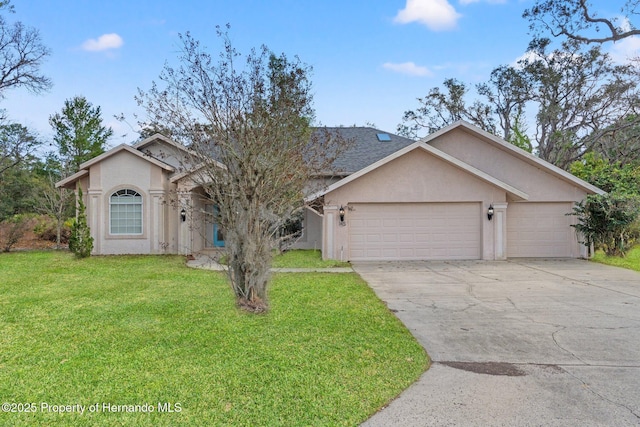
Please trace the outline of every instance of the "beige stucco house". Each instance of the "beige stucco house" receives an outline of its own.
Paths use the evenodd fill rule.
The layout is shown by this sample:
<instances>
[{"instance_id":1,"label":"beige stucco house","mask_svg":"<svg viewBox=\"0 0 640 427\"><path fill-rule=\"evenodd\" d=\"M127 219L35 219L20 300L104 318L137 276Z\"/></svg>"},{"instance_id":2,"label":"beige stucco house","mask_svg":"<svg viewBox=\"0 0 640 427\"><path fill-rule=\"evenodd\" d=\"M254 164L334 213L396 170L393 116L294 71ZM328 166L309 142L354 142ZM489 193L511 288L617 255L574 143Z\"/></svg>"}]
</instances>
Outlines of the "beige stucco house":
<instances>
[{"instance_id":1,"label":"beige stucco house","mask_svg":"<svg viewBox=\"0 0 640 427\"><path fill-rule=\"evenodd\" d=\"M324 258L358 261L367 260L423 260L471 259L500 260L513 257L578 257L586 255L574 229L575 217L569 215L575 202L601 190L550 164L461 120L417 142L371 128L330 128L354 143L336 162L336 172L315 179L326 184L308 196L302 237L295 243L296 247L321 249ZM191 254L224 245L223 231L211 220L215 207L205 203L202 190L191 178L191 170L184 171L181 155L188 149L161 135L155 135L132 146L121 145L81 165L79 172L60 182L58 186L83 190L95 254L143 253L148 254L168 253Z\"/></svg>"}]
</instances>

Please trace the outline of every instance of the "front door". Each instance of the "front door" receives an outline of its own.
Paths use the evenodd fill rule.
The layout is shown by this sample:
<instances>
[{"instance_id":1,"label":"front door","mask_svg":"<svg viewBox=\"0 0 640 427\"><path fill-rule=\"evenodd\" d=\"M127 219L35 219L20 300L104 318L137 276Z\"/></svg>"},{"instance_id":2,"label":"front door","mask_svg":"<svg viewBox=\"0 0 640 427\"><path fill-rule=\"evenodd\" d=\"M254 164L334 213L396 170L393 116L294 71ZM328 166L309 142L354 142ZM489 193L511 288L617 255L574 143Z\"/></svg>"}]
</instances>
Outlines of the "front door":
<instances>
[{"instance_id":1,"label":"front door","mask_svg":"<svg viewBox=\"0 0 640 427\"><path fill-rule=\"evenodd\" d=\"M224 237L222 232L218 224L214 222L213 231L213 241L214 247L223 247L225 246Z\"/></svg>"},{"instance_id":2,"label":"front door","mask_svg":"<svg viewBox=\"0 0 640 427\"><path fill-rule=\"evenodd\" d=\"M207 216L206 214L206 247L225 247L224 237L223 233L219 225L216 220L218 213L218 207L209 203L206 207Z\"/></svg>"}]
</instances>

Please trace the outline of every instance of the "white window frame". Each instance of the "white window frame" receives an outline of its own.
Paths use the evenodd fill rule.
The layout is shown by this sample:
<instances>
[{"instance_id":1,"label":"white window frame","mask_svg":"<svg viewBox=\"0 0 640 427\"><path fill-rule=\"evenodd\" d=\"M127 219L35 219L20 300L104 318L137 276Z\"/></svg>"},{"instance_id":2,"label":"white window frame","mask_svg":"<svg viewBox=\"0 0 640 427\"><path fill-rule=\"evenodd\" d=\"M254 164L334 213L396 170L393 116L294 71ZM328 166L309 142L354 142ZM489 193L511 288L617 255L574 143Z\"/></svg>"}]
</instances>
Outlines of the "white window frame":
<instances>
[{"instance_id":1,"label":"white window frame","mask_svg":"<svg viewBox=\"0 0 640 427\"><path fill-rule=\"evenodd\" d=\"M115 236L139 236L143 235L144 229L144 198L139 192L130 188L125 188L116 191L111 194L109 198L109 234ZM114 232L113 215L113 205L140 206L139 211L140 218L139 216L140 224L139 226L140 232L119 232L121 231ZM124 198L135 197L139 197L140 202L114 202L114 197L118 198L122 197L122 200L127 200ZM130 224L125 224L124 229L134 228ZM123 226L118 226L118 228L123 228ZM123 218L126 220L132 218ZM134 220L138 218L133 218Z\"/></svg>"}]
</instances>

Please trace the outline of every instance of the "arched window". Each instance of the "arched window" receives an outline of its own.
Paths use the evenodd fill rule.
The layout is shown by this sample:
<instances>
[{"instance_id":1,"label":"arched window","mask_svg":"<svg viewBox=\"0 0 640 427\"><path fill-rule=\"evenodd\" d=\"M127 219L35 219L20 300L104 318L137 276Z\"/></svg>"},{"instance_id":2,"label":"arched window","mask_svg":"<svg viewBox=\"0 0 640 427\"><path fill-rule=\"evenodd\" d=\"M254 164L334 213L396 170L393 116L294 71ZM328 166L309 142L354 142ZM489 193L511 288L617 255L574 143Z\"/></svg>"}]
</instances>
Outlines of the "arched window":
<instances>
[{"instance_id":1,"label":"arched window","mask_svg":"<svg viewBox=\"0 0 640 427\"><path fill-rule=\"evenodd\" d=\"M123 189L112 194L110 198L110 234L129 235L138 235L142 234L142 196L134 190L127 189Z\"/></svg>"}]
</instances>

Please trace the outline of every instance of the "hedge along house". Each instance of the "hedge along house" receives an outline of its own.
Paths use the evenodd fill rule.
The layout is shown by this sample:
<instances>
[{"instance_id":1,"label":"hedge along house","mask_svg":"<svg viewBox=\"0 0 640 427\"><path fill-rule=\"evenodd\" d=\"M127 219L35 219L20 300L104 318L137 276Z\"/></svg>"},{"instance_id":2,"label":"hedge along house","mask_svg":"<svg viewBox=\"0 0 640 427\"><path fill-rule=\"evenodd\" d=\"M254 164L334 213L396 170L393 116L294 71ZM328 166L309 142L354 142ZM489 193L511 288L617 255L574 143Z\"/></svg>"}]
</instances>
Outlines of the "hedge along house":
<instances>
[{"instance_id":1,"label":"hedge along house","mask_svg":"<svg viewBox=\"0 0 640 427\"><path fill-rule=\"evenodd\" d=\"M334 164L334 170L311 180L303 221L303 232L293 247L322 249L324 258L351 260L438 259L504 259L508 257L578 257L583 255L572 224L576 218L568 215L577 200L602 191L546 162L464 122L458 122L418 142L371 128L351 127L326 128L353 143ZM198 166L184 168L189 149L158 134L132 145L121 145L81 165L79 172L59 182L57 186L73 189L82 188L87 208L87 216L94 242L94 254L190 254L224 246L224 233L213 220L216 207L207 201L202 187L197 183Z\"/></svg>"}]
</instances>

